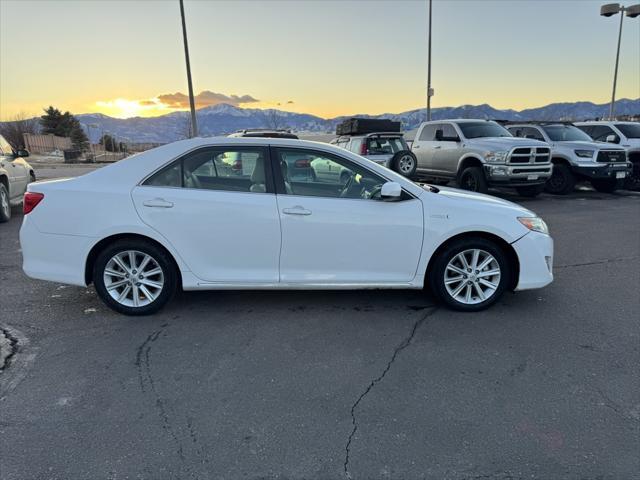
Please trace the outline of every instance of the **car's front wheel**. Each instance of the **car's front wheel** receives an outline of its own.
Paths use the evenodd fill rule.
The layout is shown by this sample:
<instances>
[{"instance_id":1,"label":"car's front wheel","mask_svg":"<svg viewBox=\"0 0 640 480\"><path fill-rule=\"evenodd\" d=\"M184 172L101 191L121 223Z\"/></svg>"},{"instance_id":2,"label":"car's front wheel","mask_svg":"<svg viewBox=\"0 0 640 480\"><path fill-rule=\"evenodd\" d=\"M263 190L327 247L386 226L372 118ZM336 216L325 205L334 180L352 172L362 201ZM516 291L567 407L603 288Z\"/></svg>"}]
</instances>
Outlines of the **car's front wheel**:
<instances>
[{"instance_id":1,"label":"car's front wheel","mask_svg":"<svg viewBox=\"0 0 640 480\"><path fill-rule=\"evenodd\" d=\"M459 179L459 185L462 189L482 193L487 193L488 189L487 182L481 167L476 166L472 166L463 170Z\"/></svg>"},{"instance_id":2,"label":"car's front wheel","mask_svg":"<svg viewBox=\"0 0 640 480\"><path fill-rule=\"evenodd\" d=\"M434 294L446 304L456 310L471 312L485 309L497 301L505 290L510 280L511 270L508 259L503 250L496 243L486 239L472 237L454 241L438 254L429 273L429 284Z\"/></svg>"},{"instance_id":3,"label":"car's front wheel","mask_svg":"<svg viewBox=\"0 0 640 480\"><path fill-rule=\"evenodd\" d=\"M93 277L96 290L100 297L109 307L118 312L129 315L145 315L154 313L161 309L173 296L177 287L177 271L172 260L166 252L152 243L142 240L118 240L98 253L94 266Z\"/></svg>"},{"instance_id":4,"label":"car's front wheel","mask_svg":"<svg viewBox=\"0 0 640 480\"><path fill-rule=\"evenodd\" d=\"M10 219L11 215L11 207L9 199L9 195L7 190L4 184L0 183L0 223L6 222Z\"/></svg>"}]
</instances>

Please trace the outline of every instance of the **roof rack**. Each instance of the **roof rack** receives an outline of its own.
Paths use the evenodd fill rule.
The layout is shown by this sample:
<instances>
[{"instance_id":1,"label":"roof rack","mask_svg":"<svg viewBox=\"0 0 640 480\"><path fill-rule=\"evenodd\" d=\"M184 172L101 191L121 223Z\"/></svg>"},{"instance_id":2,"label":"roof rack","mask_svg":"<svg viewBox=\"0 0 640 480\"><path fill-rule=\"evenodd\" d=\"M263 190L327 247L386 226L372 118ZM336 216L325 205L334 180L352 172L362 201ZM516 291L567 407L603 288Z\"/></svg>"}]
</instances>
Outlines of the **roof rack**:
<instances>
[{"instance_id":1,"label":"roof rack","mask_svg":"<svg viewBox=\"0 0 640 480\"><path fill-rule=\"evenodd\" d=\"M244 133L263 132L277 132L288 133L292 133L291 129L282 129L262 128L251 128L247 129L241 129L236 131L236 133Z\"/></svg>"},{"instance_id":2,"label":"roof rack","mask_svg":"<svg viewBox=\"0 0 640 480\"><path fill-rule=\"evenodd\" d=\"M539 121L535 120L515 121L503 121L497 120L495 121L503 125L559 125L557 124L566 125L570 125L571 127L575 123L571 121Z\"/></svg>"}]
</instances>

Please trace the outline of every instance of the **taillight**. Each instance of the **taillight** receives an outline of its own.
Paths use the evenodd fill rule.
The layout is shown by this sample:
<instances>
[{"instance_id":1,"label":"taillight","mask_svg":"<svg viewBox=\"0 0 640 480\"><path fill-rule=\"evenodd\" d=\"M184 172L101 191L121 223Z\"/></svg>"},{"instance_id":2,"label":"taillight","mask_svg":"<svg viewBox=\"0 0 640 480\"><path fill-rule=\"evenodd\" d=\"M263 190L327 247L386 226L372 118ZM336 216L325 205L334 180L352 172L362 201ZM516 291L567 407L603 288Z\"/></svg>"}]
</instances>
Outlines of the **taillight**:
<instances>
[{"instance_id":1,"label":"taillight","mask_svg":"<svg viewBox=\"0 0 640 480\"><path fill-rule=\"evenodd\" d=\"M44 198L44 194L36 192L26 192L23 199L23 212L25 215L31 212Z\"/></svg>"},{"instance_id":2,"label":"taillight","mask_svg":"<svg viewBox=\"0 0 640 480\"><path fill-rule=\"evenodd\" d=\"M309 168L311 165L311 161L308 159L300 159L295 161L294 166L296 168Z\"/></svg>"},{"instance_id":3,"label":"taillight","mask_svg":"<svg viewBox=\"0 0 640 480\"><path fill-rule=\"evenodd\" d=\"M368 148L367 143L369 143L365 140L363 140L361 144L360 151L360 155L367 155L368 153Z\"/></svg>"}]
</instances>

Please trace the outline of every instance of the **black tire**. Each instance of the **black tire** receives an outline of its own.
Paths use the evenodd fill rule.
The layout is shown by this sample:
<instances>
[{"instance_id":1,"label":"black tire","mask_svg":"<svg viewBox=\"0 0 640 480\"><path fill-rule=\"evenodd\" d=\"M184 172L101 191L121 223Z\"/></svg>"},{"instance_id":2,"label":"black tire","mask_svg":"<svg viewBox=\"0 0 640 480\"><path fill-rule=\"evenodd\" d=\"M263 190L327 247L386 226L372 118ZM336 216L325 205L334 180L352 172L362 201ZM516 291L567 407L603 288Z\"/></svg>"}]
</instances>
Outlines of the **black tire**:
<instances>
[{"instance_id":1,"label":"black tire","mask_svg":"<svg viewBox=\"0 0 640 480\"><path fill-rule=\"evenodd\" d=\"M632 162L632 172L630 172L628 177L625 179L624 186L625 189L633 191L640 191L640 161L636 160Z\"/></svg>"},{"instance_id":2,"label":"black tire","mask_svg":"<svg viewBox=\"0 0 640 480\"><path fill-rule=\"evenodd\" d=\"M486 309L498 300L503 293L510 281L513 272L506 254L496 243L482 237L470 237L453 241L437 254L428 274L428 280L430 289L441 301L454 310L473 312ZM500 279L497 287L491 296L482 302L469 304L461 303L450 295L445 285L445 274L448 263L460 253L472 249L480 249L492 255L500 267Z\"/></svg>"},{"instance_id":3,"label":"black tire","mask_svg":"<svg viewBox=\"0 0 640 480\"><path fill-rule=\"evenodd\" d=\"M516 187L516 191L520 196L529 198L533 198L537 196L544 191L544 185L532 185L526 186Z\"/></svg>"},{"instance_id":4,"label":"black tire","mask_svg":"<svg viewBox=\"0 0 640 480\"><path fill-rule=\"evenodd\" d=\"M135 239L123 239L115 242L104 249L97 255L93 270L93 279L96 290L103 302L112 309L122 314L135 316L152 314L163 308L176 292L178 280L178 273L172 258L165 250L148 241ZM164 281L162 288L156 298L146 305L137 307L124 305L113 298L107 290L104 280L104 271L109 261L116 255L131 250L151 256L156 265L161 268Z\"/></svg>"},{"instance_id":5,"label":"black tire","mask_svg":"<svg viewBox=\"0 0 640 480\"><path fill-rule=\"evenodd\" d=\"M0 223L4 223L8 221L11 217L11 208L8 190L4 184L0 182Z\"/></svg>"},{"instance_id":6,"label":"black tire","mask_svg":"<svg viewBox=\"0 0 640 480\"><path fill-rule=\"evenodd\" d=\"M32 170L29 175L30 179L29 178L29 183L32 183L36 182L36 177L34 172Z\"/></svg>"},{"instance_id":7,"label":"black tire","mask_svg":"<svg viewBox=\"0 0 640 480\"><path fill-rule=\"evenodd\" d=\"M603 193L612 193L619 188L619 182L615 179L591 179L591 184L596 191Z\"/></svg>"},{"instance_id":8,"label":"black tire","mask_svg":"<svg viewBox=\"0 0 640 480\"><path fill-rule=\"evenodd\" d=\"M487 193L488 187L482 168L477 166L471 166L463 170L459 178L459 185L461 189L482 193Z\"/></svg>"},{"instance_id":9,"label":"black tire","mask_svg":"<svg viewBox=\"0 0 640 480\"><path fill-rule=\"evenodd\" d=\"M576 180L569 167L563 163L557 163L553 165L551 177L547 181L544 188L546 192L557 195L566 195L572 192L575 188Z\"/></svg>"},{"instance_id":10,"label":"black tire","mask_svg":"<svg viewBox=\"0 0 640 480\"><path fill-rule=\"evenodd\" d=\"M400 151L395 154L390 163L392 170L401 175L408 178L412 178L415 174L417 167L417 157L411 152L407 150L403 151Z\"/></svg>"}]
</instances>

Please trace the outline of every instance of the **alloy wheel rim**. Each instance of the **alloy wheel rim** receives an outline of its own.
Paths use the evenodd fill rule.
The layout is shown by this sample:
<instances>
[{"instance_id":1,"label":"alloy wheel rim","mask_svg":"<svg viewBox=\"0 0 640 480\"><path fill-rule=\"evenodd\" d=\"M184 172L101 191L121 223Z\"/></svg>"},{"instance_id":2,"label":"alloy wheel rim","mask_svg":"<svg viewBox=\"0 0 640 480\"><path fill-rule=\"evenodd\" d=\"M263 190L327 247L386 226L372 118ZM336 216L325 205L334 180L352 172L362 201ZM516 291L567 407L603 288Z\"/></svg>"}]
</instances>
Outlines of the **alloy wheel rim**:
<instances>
[{"instance_id":1,"label":"alloy wheel rim","mask_svg":"<svg viewBox=\"0 0 640 480\"><path fill-rule=\"evenodd\" d=\"M411 172L411 171L413 167L413 159L410 155L406 155L402 157L401 158L399 162L399 167L402 172L406 174L407 173Z\"/></svg>"},{"instance_id":2,"label":"alloy wheel rim","mask_svg":"<svg viewBox=\"0 0 640 480\"><path fill-rule=\"evenodd\" d=\"M552 175L548 181L549 186L554 190L558 190L563 188L565 183L565 180L563 176L557 173L552 173Z\"/></svg>"},{"instance_id":3,"label":"alloy wheel rim","mask_svg":"<svg viewBox=\"0 0 640 480\"><path fill-rule=\"evenodd\" d=\"M5 216L9 215L10 208L8 199L6 194L4 190L3 189L0 193L0 201L1 207Z\"/></svg>"},{"instance_id":4,"label":"alloy wheel rim","mask_svg":"<svg viewBox=\"0 0 640 480\"><path fill-rule=\"evenodd\" d=\"M494 295L500 283L501 270L496 258L486 251L481 249L469 249L458 253L447 264L444 275L444 284L448 294L455 300L463 304L470 305L484 302Z\"/></svg>"},{"instance_id":5,"label":"alloy wheel rim","mask_svg":"<svg viewBox=\"0 0 640 480\"><path fill-rule=\"evenodd\" d=\"M471 174L467 174L463 179L462 184L463 188L464 188L471 191L476 191L477 187L475 179Z\"/></svg>"},{"instance_id":6,"label":"alloy wheel rim","mask_svg":"<svg viewBox=\"0 0 640 480\"><path fill-rule=\"evenodd\" d=\"M164 273L161 266L151 255L135 250L127 250L115 254L107 263L104 270L103 277L105 287L110 296L117 302L122 305L136 308L148 305L155 301L162 292L164 285Z\"/></svg>"}]
</instances>

